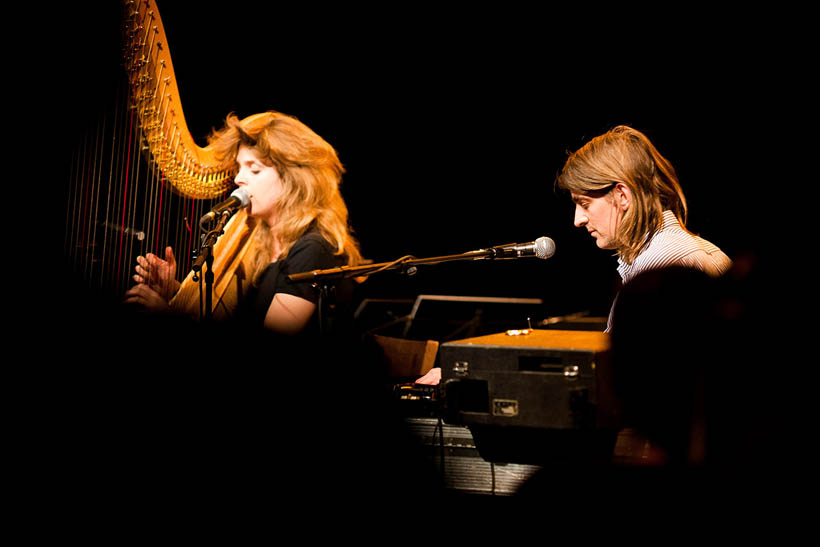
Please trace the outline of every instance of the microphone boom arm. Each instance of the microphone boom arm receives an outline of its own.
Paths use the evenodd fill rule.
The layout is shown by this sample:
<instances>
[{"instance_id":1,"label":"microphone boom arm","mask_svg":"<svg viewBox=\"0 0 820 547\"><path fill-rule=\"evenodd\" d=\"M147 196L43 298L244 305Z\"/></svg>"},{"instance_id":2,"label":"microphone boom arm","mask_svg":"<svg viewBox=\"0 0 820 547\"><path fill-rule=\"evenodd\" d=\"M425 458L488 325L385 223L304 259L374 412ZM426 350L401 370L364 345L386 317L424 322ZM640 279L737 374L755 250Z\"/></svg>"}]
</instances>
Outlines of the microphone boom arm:
<instances>
[{"instance_id":1,"label":"microphone boom arm","mask_svg":"<svg viewBox=\"0 0 820 547\"><path fill-rule=\"evenodd\" d=\"M389 262L351 267L347 266L323 270L316 270L288 275L288 279L293 282L303 282L333 280L355 277L365 277L383 271L401 269L405 272L410 273L410 269L420 265L430 265L448 262L467 260L493 259L500 256L499 250L495 248L477 250L460 254L423 258L408 256Z\"/></svg>"}]
</instances>

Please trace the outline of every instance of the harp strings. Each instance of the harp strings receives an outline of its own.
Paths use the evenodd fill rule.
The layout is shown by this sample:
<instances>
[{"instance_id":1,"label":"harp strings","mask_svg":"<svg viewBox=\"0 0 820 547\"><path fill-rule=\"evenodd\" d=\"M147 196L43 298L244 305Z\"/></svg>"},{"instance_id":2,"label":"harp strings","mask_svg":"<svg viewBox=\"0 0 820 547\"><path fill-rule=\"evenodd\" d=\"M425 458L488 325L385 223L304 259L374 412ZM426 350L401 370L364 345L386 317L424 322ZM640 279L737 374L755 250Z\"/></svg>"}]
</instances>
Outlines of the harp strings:
<instances>
[{"instance_id":1,"label":"harp strings","mask_svg":"<svg viewBox=\"0 0 820 547\"><path fill-rule=\"evenodd\" d=\"M172 246L177 260L177 281L182 281L192 265L194 252L198 247L196 232L199 223L194 220L201 217L211 201L198 195L208 191L215 198L224 198L230 183L226 174L207 164L207 155L192 142L189 135L180 127L180 121L184 122L178 98L173 97L173 77L170 59L161 54L165 47L160 31L158 15L148 2L140 2L134 34L139 39L130 49L138 53L130 61L133 108L141 121L145 155L149 158L150 178L145 225L150 227L147 249L164 259L166 246ZM215 189L206 189L208 179L218 183ZM197 158L204 155L206 159L201 163ZM189 143L183 142L187 134Z\"/></svg>"},{"instance_id":2,"label":"harp strings","mask_svg":"<svg viewBox=\"0 0 820 547\"><path fill-rule=\"evenodd\" d=\"M151 252L164 259L166 246L173 247L177 262L176 280L181 282L191 269L194 251L199 247L198 220L210 207L214 199L224 199L231 184L229 175L219 169L207 150L196 147L187 131L176 91L169 57L163 53L164 43L154 2L124 2L122 36L123 62L114 79L104 83L111 86L110 103L101 106L96 119L89 119L71 159L67 200L64 248L70 267L105 296L121 296L131 285L137 256Z\"/></svg>"}]
</instances>

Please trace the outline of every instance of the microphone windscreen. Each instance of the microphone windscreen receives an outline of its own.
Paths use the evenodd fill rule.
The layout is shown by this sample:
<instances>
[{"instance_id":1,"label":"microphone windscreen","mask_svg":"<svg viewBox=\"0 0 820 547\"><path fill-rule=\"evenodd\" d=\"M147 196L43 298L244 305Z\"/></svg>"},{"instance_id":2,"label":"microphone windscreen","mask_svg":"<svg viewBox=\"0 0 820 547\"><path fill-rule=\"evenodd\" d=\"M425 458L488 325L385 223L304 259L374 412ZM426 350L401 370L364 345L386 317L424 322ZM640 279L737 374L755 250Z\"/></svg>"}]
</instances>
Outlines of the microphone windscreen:
<instances>
[{"instance_id":1,"label":"microphone windscreen","mask_svg":"<svg viewBox=\"0 0 820 547\"><path fill-rule=\"evenodd\" d=\"M535 242L535 254L537 258L544 259L550 258L555 252L555 244L553 240L547 237L539 237Z\"/></svg>"},{"instance_id":2,"label":"microphone windscreen","mask_svg":"<svg viewBox=\"0 0 820 547\"><path fill-rule=\"evenodd\" d=\"M240 201L241 207L246 207L249 203L250 198L248 192L243 188L236 188L231 194L231 196L236 197Z\"/></svg>"}]
</instances>

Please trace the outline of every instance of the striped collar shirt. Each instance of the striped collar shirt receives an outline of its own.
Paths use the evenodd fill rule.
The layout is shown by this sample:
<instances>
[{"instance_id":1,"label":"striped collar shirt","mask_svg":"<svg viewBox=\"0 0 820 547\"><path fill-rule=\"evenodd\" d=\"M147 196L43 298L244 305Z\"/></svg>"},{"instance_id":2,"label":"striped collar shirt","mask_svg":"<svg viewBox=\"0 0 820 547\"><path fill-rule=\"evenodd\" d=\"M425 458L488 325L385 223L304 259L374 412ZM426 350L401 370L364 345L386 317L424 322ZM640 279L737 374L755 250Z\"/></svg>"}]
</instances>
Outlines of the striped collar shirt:
<instances>
[{"instance_id":1,"label":"striped collar shirt","mask_svg":"<svg viewBox=\"0 0 820 547\"><path fill-rule=\"evenodd\" d=\"M728 271L732 263L728 256L712 243L691 233L684 229L672 211L663 211L663 227L653 234L647 246L630 265L619 259L617 269L624 285L643 272L668 267L687 267L702 271L713 277L719 277ZM612 311L610 314L606 331L610 332L612 324Z\"/></svg>"},{"instance_id":2,"label":"striped collar shirt","mask_svg":"<svg viewBox=\"0 0 820 547\"><path fill-rule=\"evenodd\" d=\"M718 277L724 274L731 267L732 263L728 256L712 243L692 234L684 229L672 211L663 211L663 227L653 235L649 244L630 265L618 259L618 272L625 284L642 272L671 266L688 267L702 271L713 277Z\"/></svg>"}]
</instances>

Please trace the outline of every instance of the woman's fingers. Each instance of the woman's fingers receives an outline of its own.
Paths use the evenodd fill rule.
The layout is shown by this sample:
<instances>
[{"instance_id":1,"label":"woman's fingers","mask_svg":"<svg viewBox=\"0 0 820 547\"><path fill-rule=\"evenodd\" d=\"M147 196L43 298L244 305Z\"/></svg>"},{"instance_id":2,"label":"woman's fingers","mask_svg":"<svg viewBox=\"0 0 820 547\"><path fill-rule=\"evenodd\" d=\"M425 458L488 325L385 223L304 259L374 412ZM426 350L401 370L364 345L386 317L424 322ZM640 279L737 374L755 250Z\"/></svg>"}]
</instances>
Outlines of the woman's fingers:
<instances>
[{"instance_id":1,"label":"woman's fingers","mask_svg":"<svg viewBox=\"0 0 820 547\"><path fill-rule=\"evenodd\" d=\"M168 246L165 250L165 260L170 268L175 268L176 264L175 255L174 255L172 247Z\"/></svg>"},{"instance_id":2,"label":"woman's fingers","mask_svg":"<svg viewBox=\"0 0 820 547\"><path fill-rule=\"evenodd\" d=\"M169 263L150 253L145 256L137 256L137 264L135 267L137 274L144 278L159 280L163 275L165 270L169 268ZM173 260L173 251L169 254ZM170 265L176 265L174 263Z\"/></svg>"},{"instance_id":3,"label":"woman's fingers","mask_svg":"<svg viewBox=\"0 0 820 547\"><path fill-rule=\"evenodd\" d=\"M157 311L165 310L168 306L166 301L155 291L145 284L139 284L126 291L124 302L127 303L139 304L150 310Z\"/></svg>"}]
</instances>

